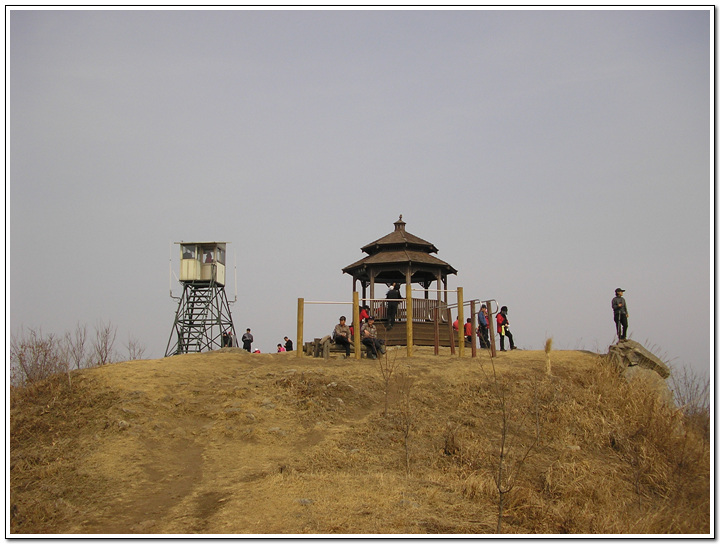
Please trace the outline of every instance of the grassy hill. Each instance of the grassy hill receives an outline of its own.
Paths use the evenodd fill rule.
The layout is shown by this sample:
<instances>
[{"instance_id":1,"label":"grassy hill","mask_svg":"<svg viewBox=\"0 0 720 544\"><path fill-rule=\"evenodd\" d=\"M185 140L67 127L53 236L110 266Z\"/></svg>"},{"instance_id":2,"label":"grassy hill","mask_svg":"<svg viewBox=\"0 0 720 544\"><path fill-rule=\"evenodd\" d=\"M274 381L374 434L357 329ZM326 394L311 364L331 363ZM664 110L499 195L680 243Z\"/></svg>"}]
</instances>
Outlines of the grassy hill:
<instances>
[{"instance_id":1,"label":"grassy hill","mask_svg":"<svg viewBox=\"0 0 720 544\"><path fill-rule=\"evenodd\" d=\"M410 359L403 348L389 351L383 365L386 381L379 361L299 358L294 354L252 354L229 348L215 352L127 362L74 372L31 387L11 390L10 447L10 527L12 533L97 534L410 534L414 533L469 534L503 533L514 534L598 533L611 534L710 533L710 439L685 421L681 413L662 400L654 386L638 378L629 383L604 358L586 352L552 351L552 376L547 376L545 351L509 351L492 360L485 351L476 358L432 354L432 348L417 348Z\"/></svg>"}]
</instances>

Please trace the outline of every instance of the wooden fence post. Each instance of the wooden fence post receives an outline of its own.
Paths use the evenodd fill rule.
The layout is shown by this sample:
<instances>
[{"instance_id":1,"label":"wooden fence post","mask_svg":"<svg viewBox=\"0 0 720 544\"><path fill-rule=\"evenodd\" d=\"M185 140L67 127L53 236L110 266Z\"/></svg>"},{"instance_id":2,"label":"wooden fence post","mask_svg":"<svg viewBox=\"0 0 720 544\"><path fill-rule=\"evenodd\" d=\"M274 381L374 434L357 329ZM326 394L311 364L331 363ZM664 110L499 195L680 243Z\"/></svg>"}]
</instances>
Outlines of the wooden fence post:
<instances>
[{"instance_id":1,"label":"wooden fence post","mask_svg":"<svg viewBox=\"0 0 720 544\"><path fill-rule=\"evenodd\" d=\"M458 286L457 290L458 312L458 324L459 346L459 357L464 357L464 347L465 343L464 330L465 321L464 317L463 296L463 288Z\"/></svg>"},{"instance_id":2,"label":"wooden fence post","mask_svg":"<svg viewBox=\"0 0 720 544\"><path fill-rule=\"evenodd\" d=\"M304 351L303 338L304 314L304 298L298 298L297 328L297 343L296 347L297 357L302 357Z\"/></svg>"},{"instance_id":3,"label":"wooden fence post","mask_svg":"<svg viewBox=\"0 0 720 544\"><path fill-rule=\"evenodd\" d=\"M355 359L361 359L360 336L359 309L359 294L356 290L353 293L353 325L354 347Z\"/></svg>"},{"instance_id":4,"label":"wooden fence post","mask_svg":"<svg viewBox=\"0 0 720 544\"><path fill-rule=\"evenodd\" d=\"M455 332L453 329L452 313L450 308L446 308L450 343L451 355L455 355L456 351L455 350Z\"/></svg>"},{"instance_id":5,"label":"wooden fence post","mask_svg":"<svg viewBox=\"0 0 720 544\"><path fill-rule=\"evenodd\" d=\"M407 356L411 357L413 353L413 325L412 321L413 317L412 298L412 286L410 282L406 282L406 326L407 348Z\"/></svg>"},{"instance_id":6,"label":"wooden fence post","mask_svg":"<svg viewBox=\"0 0 720 544\"><path fill-rule=\"evenodd\" d=\"M439 355L439 323L440 319L439 315L440 311L439 305L434 308L434 355Z\"/></svg>"},{"instance_id":7,"label":"wooden fence post","mask_svg":"<svg viewBox=\"0 0 720 544\"><path fill-rule=\"evenodd\" d=\"M491 356L496 358L495 336L494 335L495 323L493 319L492 304L490 300L485 301L488 311L488 329L490 344L491 352Z\"/></svg>"},{"instance_id":8,"label":"wooden fence post","mask_svg":"<svg viewBox=\"0 0 720 544\"><path fill-rule=\"evenodd\" d=\"M477 325L477 321L475 300L472 300L470 306L471 316L472 320L471 349L471 356L476 359L477 356L477 342L476 337Z\"/></svg>"}]
</instances>

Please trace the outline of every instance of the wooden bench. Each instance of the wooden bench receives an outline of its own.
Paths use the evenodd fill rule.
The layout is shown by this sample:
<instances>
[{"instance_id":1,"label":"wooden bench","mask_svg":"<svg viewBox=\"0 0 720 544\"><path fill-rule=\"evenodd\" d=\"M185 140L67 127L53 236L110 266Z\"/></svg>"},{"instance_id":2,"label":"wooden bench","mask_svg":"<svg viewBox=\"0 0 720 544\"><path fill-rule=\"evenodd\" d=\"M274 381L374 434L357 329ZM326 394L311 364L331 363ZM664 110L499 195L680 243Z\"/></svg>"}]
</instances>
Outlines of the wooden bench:
<instances>
[{"instance_id":1,"label":"wooden bench","mask_svg":"<svg viewBox=\"0 0 720 544\"><path fill-rule=\"evenodd\" d=\"M327 335L321 338L316 338L311 342L306 342L304 345L304 351L306 355L316 357L323 357L324 359L328 359L331 353L338 353L345 354L346 350L344 346L337 344L332 340L330 335ZM366 357L369 348L363 344L361 344L361 357ZM351 346L351 357L354 357L354 346Z\"/></svg>"}]
</instances>

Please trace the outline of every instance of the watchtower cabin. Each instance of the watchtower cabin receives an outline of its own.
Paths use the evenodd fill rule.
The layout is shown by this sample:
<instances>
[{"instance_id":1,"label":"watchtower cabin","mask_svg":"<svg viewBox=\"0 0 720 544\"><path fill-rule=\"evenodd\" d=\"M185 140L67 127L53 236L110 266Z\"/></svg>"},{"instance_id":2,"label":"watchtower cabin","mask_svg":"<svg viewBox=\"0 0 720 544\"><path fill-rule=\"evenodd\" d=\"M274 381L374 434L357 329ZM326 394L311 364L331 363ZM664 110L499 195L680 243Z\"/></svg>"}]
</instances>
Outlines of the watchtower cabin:
<instances>
[{"instance_id":1,"label":"watchtower cabin","mask_svg":"<svg viewBox=\"0 0 720 544\"><path fill-rule=\"evenodd\" d=\"M235 333L228 301L225 291L226 275L226 242L176 242L180 250L180 271L179 280L183 287L165 356L183 353L208 351L234 345Z\"/></svg>"},{"instance_id":2,"label":"watchtower cabin","mask_svg":"<svg viewBox=\"0 0 720 544\"><path fill-rule=\"evenodd\" d=\"M387 345L407 345L406 326L396 326L389 330L385 327L387 322L386 303L371 299L382 299L394 283L399 284L402 297L397 312L396 322L404 322L406 318L406 306L405 297L407 284L417 284L426 290L422 298L412 298L413 310L413 344L430 346L434 344L435 312L444 326L440 327L440 344L446 346L450 345L447 308L448 303L447 282L448 275L457 274L457 269L432 254L439 252L435 245L406 231L401 214L391 233L360 248L368 256L343 268L342 272L353 276L353 292L357 292L359 283L362 291L359 297L361 305L368 304L380 336L385 339ZM435 292L431 297L433 283Z\"/></svg>"}]
</instances>

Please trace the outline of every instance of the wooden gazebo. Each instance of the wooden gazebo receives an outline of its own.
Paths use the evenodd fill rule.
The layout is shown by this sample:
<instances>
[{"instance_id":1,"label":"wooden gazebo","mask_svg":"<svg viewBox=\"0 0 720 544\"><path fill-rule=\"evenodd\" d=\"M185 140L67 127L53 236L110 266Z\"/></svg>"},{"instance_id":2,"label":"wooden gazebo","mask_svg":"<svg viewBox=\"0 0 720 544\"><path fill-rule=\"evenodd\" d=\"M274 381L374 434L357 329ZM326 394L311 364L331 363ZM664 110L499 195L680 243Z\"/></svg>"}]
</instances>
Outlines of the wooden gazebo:
<instances>
[{"instance_id":1,"label":"wooden gazebo","mask_svg":"<svg viewBox=\"0 0 720 544\"><path fill-rule=\"evenodd\" d=\"M368 255L360 260L343 268L342 271L353 277L353 292L358 292L358 281L362 290L360 298L371 307L372 312L381 323L385 316L385 303L372 299L380 299L385 297L387 289L394 283L403 285L418 284L425 290L424 297L413 300L413 323L420 323L433 321L435 308L442 310L447 307L447 277L451 274L457 274L457 270L432 254L439 252L435 245L410 233L405 230L405 223L400 215L399 220L394 223L394 231L385 236L366 245L360 249ZM398 318L402 321L405 317L405 304L403 300L398 309ZM436 298L429 298L432 284L436 284ZM382 284L382 289L375 289L378 284ZM405 297L405 290L401 289L401 294ZM444 318L445 314L443 310L440 315Z\"/></svg>"}]
</instances>

